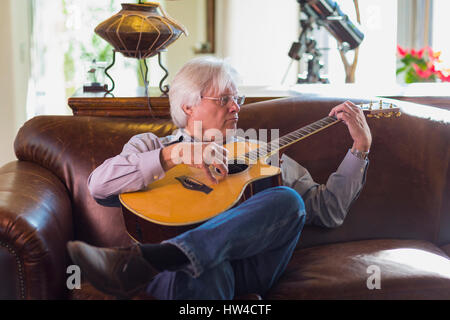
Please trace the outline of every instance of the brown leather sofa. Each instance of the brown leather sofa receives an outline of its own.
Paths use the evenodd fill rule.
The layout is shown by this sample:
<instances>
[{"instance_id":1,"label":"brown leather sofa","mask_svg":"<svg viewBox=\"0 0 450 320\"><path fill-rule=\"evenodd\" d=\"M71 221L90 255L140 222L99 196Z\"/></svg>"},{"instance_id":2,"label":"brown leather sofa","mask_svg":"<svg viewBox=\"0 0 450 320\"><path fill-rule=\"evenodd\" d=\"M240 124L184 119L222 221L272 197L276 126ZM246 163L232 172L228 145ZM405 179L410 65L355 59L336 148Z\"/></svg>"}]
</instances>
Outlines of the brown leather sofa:
<instances>
[{"instance_id":1,"label":"brown leather sofa","mask_svg":"<svg viewBox=\"0 0 450 320\"><path fill-rule=\"evenodd\" d=\"M450 145L449 111L403 102L399 102L404 116L393 119L369 119L373 141L366 184L357 201L353 204L343 225L333 230L307 226L284 275L264 299L450 299ZM91 171L106 159L119 153L126 142L135 134L150 131L161 137L176 129L169 119L65 116L41 116L28 121L18 133L14 146L18 160L0 168L0 299L71 299L91 297L103 299L102 294L82 295L84 290L67 290L67 266L71 264L66 249L66 242L76 238L98 246L122 246L130 243L119 208L109 208L98 205L87 191L86 180ZM309 96L293 97L245 105L241 110L239 126L243 128L278 128L284 134L326 116L331 108L346 99ZM335 171L352 143L345 125L341 123L292 146L285 152L309 170L317 182L325 183L329 174ZM368 289L374 266L379 270L380 289Z\"/></svg>"}]
</instances>

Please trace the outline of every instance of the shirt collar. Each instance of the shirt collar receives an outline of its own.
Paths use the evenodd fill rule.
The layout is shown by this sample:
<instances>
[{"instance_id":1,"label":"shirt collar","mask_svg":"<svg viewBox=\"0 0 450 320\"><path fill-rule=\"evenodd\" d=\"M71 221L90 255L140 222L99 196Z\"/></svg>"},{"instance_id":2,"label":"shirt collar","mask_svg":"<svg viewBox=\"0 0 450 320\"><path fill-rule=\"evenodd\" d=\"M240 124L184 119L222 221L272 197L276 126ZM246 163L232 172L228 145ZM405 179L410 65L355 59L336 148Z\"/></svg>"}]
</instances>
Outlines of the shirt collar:
<instances>
[{"instance_id":1,"label":"shirt collar","mask_svg":"<svg viewBox=\"0 0 450 320\"><path fill-rule=\"evenodd\" d=\"M181 129L177 129L174 133L174 140L178 141L191 142L198 141L198 140L191 136L189 134L184 128L179 128ZM179 139L182 137L182 140Z\"/></svg>"},{"instance_id":2,"label":"shirt collar","mask_svg":"<svg viewBox=\"0 0 450 320\"><path fill-rule=\"evenodd\" d=\"M197 138L191 136L184 128L179 128L174 131L173 138L172 142L176 141L183 142L198 142L201 140L195 139ZM238 137L236 136L235 136L231 138L231 141L238 141ZM180 140L181 136L183 138Z\"/></svg>"}]
</instances>

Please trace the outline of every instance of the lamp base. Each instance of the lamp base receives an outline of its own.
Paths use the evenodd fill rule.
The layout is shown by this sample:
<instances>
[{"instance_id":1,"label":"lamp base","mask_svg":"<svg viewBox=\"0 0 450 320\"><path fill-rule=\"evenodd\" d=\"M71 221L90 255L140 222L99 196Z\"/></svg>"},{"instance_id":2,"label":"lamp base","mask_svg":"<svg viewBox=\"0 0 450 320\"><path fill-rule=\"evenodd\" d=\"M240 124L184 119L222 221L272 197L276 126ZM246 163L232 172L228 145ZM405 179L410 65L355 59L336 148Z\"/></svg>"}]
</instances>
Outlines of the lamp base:
<instances>
[{"instance_id":1,"label":"lamp base","mask_svg":"<svg viewBox=\"0 0 450 320\"><path fill-rule=\"evenodd\" d=\"M106 84L103 85L99 83L95 82L94 83L86 84L83 87L83 92L107 92L108 90L108 85Z\"/></svg>"}]
</instances>

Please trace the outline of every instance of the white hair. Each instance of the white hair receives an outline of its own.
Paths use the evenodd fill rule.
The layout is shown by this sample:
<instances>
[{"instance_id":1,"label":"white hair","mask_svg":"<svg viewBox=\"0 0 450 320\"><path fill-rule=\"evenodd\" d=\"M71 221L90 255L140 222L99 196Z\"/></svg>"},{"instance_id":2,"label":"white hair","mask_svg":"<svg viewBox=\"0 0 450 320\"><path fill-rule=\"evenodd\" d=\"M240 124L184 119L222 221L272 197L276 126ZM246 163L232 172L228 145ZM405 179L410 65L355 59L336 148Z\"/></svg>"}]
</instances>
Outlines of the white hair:
<instances>
[{"instance_id":1,"label":"white hair","mask_svg":"<svg viewBox=\"0 0 450 320\"><path fill-rule=\"evenodd\" d=\"M192 59L188 62L178 71L171 84L169 94L171 116L173 121L177 127L182 128L186 127L187 123L187 116L182 107L184 105L192 107L199 104L201 100L201 96L207 92L210 94L219 94L228 89L235 90L239 76L237 71L228 63L224 60L213 57L201 57Z\"/></svg>"}]
</instances>

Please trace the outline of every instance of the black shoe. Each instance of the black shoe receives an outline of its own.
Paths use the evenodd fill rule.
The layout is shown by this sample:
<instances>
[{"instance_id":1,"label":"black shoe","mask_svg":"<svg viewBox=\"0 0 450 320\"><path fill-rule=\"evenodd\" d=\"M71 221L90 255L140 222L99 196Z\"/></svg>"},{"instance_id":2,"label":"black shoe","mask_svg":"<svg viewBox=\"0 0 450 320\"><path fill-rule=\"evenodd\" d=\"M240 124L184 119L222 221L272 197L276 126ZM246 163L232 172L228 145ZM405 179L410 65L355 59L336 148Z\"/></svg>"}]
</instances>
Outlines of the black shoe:
<instances>
[{"instance_id":1,"label":"black shoe","mask_svg":"<svg viewBox=\"0 0 450 320\"><path fill-rule=\"evenodd\" d=\"M102 292L122 298L131 298L145 288L146 286L159 272L144 259L140 248L137 244L124 248L98 248L79 241L72 241L67 244L69 254L73 262L80 267L82 273L92 285Z\"/></svg>"}]
</instances>

